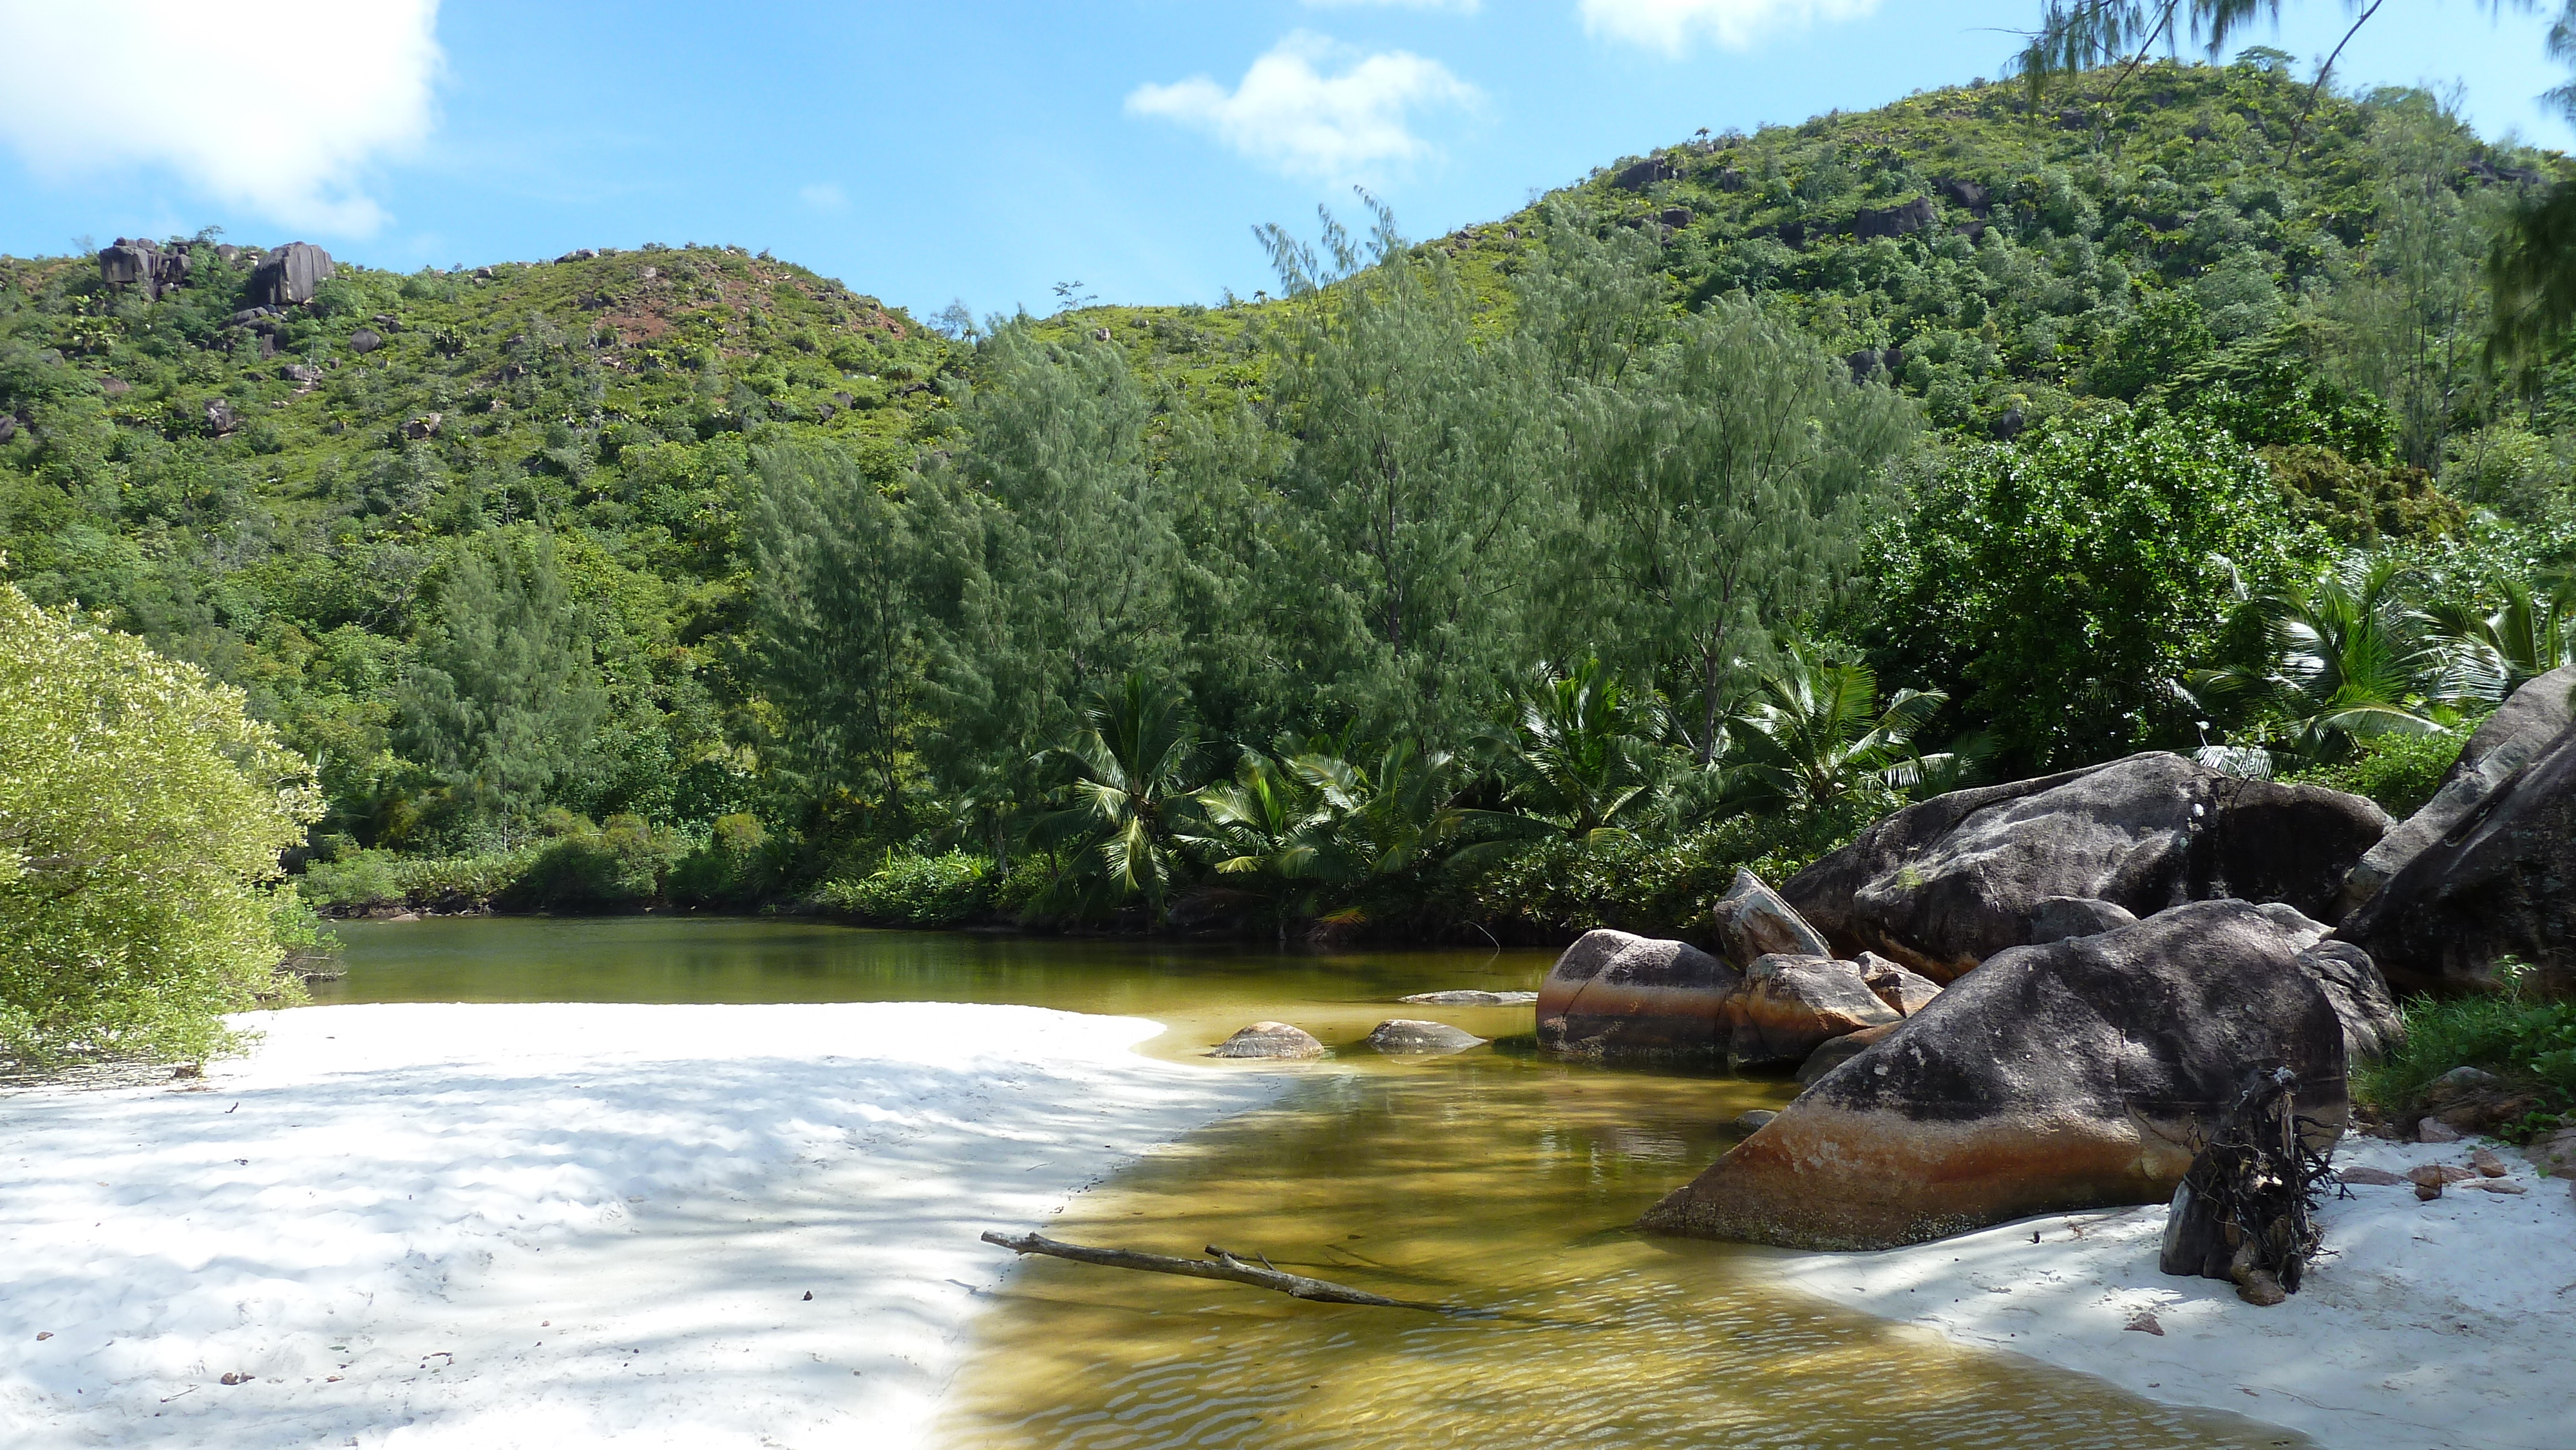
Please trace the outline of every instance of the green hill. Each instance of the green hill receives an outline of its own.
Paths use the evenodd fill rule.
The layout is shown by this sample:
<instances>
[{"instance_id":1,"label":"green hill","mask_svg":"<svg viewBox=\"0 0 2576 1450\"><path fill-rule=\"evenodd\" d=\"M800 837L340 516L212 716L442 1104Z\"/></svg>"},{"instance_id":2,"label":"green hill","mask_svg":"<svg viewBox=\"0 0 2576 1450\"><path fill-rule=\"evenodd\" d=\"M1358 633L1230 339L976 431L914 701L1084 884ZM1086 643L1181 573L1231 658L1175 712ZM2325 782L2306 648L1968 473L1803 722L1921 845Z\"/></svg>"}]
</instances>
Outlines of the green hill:
<instances>
[{"instance_id":1,"label":"green hill","mask_svg":"<svg viewBox=\"0 0 2576 1450\"><path fill-rule=\"evenodd\" d=\"M1460 462L1474 418L1425 418L1434 469L1515 472L1499 581L1452 591L1439 638L1454 702L1427 707L1403 643L1368 645L1364 538L1333 536L1329 438L1314 437L1275 393L1313 299L1079 309L953 340L809 270L725 248L661 248L402 276L341 261L307 304L254 313L252 263L199 238L186 282L157 296L104 281L95 258L0 259L0 571L43 603L86 605L241 687L325 772L330 849L484 850L527 838L548 808L677 841L755 805L772 841L805 838L804 874L827 837L878 851L939 823L970 835L1037 803L1029 754L1072 729L1078 692L1130 668L1167 674L1213 738L1265 746L1276 732L1393 732L1457 750L1531 666L1597 654L1691 718L1745 687L1721 658L1692 679L1649 611L1565 602L1596 578L1555 572L1587 528L1573 424ZM1750 135L1699 136L1607 167L1511 216L1409 247L1428 319L1455 301L1454 379L1505 418L1557 416L1553 390L1585 368L1567 319L1520 316L1596 257L1646 257L1652 285L1586 322L1615 351L1742 297L1831 356L1838 397L1904 393L1932 431L1909 465L1918 484L1957 451L2126 405L2187 414L2261 454L2305 542L2277 540L2282 560L2325 539L2433 551L2481 607L2498 548L2524 560L2570 539L2562 372L2509 399L2478 375L2479 261L2494 214L2559 159L2490 147L2421 93L2311 97L2261 53L2229 67L2165 64L2075 78L2037 108L2021 86L1959 86ZM1885 672L1951 691L1950 732L1984 729L1977 661L1872 612L1933 577L1893 534L1759 626L1869 643ZM850 658L833 705L754 628L759 595L772 616L876 620L882 639L815 638L815 660ZM759 477L768 453L834 462L873 493ZM842 550L837 575L762 559L802 532ZM1100 602L1112 574L1156 600ZM1460 797L1500 802L1500 775Z\"/></svg>"}]
</instances>

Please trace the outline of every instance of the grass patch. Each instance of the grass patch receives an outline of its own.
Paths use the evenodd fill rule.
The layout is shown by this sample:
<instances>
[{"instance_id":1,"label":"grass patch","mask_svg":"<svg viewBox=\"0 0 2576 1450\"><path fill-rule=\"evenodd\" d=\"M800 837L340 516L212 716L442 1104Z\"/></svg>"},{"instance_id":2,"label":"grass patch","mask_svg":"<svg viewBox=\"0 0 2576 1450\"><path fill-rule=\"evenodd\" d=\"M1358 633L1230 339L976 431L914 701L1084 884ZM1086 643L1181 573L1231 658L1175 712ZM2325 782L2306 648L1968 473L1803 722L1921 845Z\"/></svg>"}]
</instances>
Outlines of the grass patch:
<instances>
[{"instance_id":1,"label":"grass patch","mask_svg":"<svg viewBox=\"0 0 2576 1450\"><path fill-rule=\"evenodd\" d=\"M2417 997L2400 1008L2408 1031L2405 1045L2382 1062L2356 1067L2352 1081L2357 1097L2393 1114L2420 1108L2431 1083L2461 1065L2479 1068L2520 1087L2535 1090L2552 1111L2563 1113L2576 1106L2576 1002L2527 1000L2515 994L2446 1000Z\"/></svg>"}]
</instances>

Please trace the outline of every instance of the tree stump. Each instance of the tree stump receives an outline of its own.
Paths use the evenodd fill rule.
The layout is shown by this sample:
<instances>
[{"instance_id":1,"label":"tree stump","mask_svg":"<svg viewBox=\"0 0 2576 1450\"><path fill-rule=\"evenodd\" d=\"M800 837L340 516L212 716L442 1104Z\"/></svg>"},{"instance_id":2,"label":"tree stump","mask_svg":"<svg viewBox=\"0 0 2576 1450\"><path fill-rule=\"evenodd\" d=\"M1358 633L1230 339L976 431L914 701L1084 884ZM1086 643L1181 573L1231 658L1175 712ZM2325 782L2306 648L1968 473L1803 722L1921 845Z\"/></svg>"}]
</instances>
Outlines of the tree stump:
<instances>
[{"instance_id":1,"label":"tree stump","mask_svg":"<svg viewBox=\"0 0 2576 1450\"><path fill-rule=\"evenodd\" d=\"M2296 1292L2321 1237L2314 1222L2316 1180L2327 1172L2327 1159L2303 1143L2292 1101L2298 1078L2286 1066L2255 1070L2218 1128L2200 1149L2173 1198L2158 1266L2166 1274L2233 1281L2246 1301L2269 1306Z\"/></svg>"}]
</instances>

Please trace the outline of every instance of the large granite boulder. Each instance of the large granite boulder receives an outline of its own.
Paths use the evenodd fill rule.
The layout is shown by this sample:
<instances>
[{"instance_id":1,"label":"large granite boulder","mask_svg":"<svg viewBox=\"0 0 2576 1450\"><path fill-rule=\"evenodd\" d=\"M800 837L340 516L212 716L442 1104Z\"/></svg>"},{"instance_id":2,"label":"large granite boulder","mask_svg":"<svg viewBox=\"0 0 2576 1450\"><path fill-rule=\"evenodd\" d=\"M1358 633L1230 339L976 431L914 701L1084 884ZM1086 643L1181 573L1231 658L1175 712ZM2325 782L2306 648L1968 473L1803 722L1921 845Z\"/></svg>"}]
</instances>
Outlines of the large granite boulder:
<instances>
[{"instance_id":1,"label":"large granite boulder","mask_svg":"<svg viewBox=\"0 0 2576 1450\"><path fill-rule=\"evenodd\" d=\"M1780 895L1843 956L1875 951L1938 982L1952 982L1997 952L2031 941L2034 914L2049 897L2101 900L2143 918L2183 902L2227 898L2285 902L2311 917L2330 917L2347 872L2390 827L2387 814L2369 800L2314 786L2288 786L2224 775L2173 754L2157 752L2031 781L1953 793L1898 811L1788 882Z\"/></svg>"},{"instance_id":2,"label":"large granite boulder","mask_svg":"<svg viewBox=\"0 0 2576 1450\"><path fill-rule=\"evenodd\" d=\"M2190 1164L2200 1135L2233 1104L2250 1067L2286 1064L2300 1079L2299 1109L2329 1143L2349 1121L2346 1033L2334 1005L2301 961L2320 929L2294 912L2230 899L2185 904L2108 933L2006 949L1816 1082L1777 1117L1649 1211L1641 1225L1664 1232L1824 1249L1874 1249L1922 1241L2036 1213L2166 1201Z\"/></svg>"},{"instance_id":3,"label":"large granite boulder","mask_svg":"<svg viewBox=\"0 0 2576 1450\"><path fill-rule=\"evenodd\" d=\"M1711 913L1724 957L1740 972L1764 955L1828 956L1832 954L1822 936L1775 892L1750 871L1739 867L1728 892L1713 905Z\"/></svg>"},{"instance_id":4,"label":"large granite boulder","mask_svg":"<svg viewBox=\"0 0 2576 1450\"><path fill-rule=\"evenodd\" d=\"M282 246L255 267L250 283L251 296L258 304L281 307L298 305L313 299L320 283L336 275L333 260L324 249L299 241Z\"/></svg>"},{"instance_id":5,"label":"large granite boulder","mask_svg":"<svg viewBox=\"0 0 2576 1450\"><path fill-rule=\"evenodd\" d=\"M2364 949L2399 992L2452 992L2489 989L2498 960L2511 955L2535 970L2528 987L2553 995L2576 996L2576 726L2571 726L2488 792L2478 805L2422 850L2339 927L2335 935Z\"/></svg>"},{"instance_id":6,"label":"large granite boulder","mask_svg":"<svg viewBox=\"0 0 2576 1450\"><path fill-rule=\"evenodd\" d=\"M1564 952L1542 984L1535 1011L1541 1049L1570 1056L1601 1058L1712 1058L1724 1051L1731 1022L1727 1007L1742 978L1731 966L1689 944L1604 929L1588 932Z\"/></svg>"},{"instance_id":7,"label":"large granite boulder","mask_svg":"<svg viewBox=\"0 0 2576 1450\"><path fill-rule=\"evenodd\" d=\"M2576 697L2576 664L2549 672L2525 683L2472 735L2430 802L2392 829L2352 868L2339 899L2344 915L2354 911L2476 808L2489 792L2544 751L2571 723L2571 697Z\"/></svg>"},{"instance_id":8,"label":"large granite boulder","mask_svg":"<svg viewBox=\"0 0 2576 1450\"><path fill-rule=\"evenodd\" d=\"M1874 993L1859 965L1820 955L1769 954L1754 960L1728 1005L1727 1059L1736 1068L1803 1062L1824 1043L1863 1029L1897 1023L1903 1016Z\"/></svg>"}]
</instances>

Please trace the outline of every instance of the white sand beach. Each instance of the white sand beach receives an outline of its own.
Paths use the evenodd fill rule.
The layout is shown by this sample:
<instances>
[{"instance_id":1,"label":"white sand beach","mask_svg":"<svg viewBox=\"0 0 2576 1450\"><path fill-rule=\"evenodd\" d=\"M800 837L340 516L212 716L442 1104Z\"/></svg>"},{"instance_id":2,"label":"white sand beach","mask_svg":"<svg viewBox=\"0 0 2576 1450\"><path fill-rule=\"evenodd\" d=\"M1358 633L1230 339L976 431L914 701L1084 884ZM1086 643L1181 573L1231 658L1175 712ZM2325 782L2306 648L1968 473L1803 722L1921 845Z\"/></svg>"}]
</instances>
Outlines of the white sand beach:
<instances>
[{"instance_id":1,"label":"white sand beach","mask_svg":"<svg viewBox=\"0 0 2576 1450\"><path fill-rule=\"evenodd\" d=\"M1153 1022L1001 1006L851 1004L767 1006L334 1006L260 1016L265 1045L193 1085L17 1092L0 1101L0 1445L149 1447L286 1445L561 1450L609 1442L640 1447L902 1447L917 1443L958 1358L975 1298L1011 1261L976 1234L1042 1226L1072 1193L1156 1144L1268 1099L1288 1078L1156 1063L1128 1050L1159 1030Z\"/></svg>"},{"instance_id":2,"label":"white sand beach","mask_svg":"<svg viewBox=\"0 0 2576 1450\"><path fill-rule=\"evenodd\" d=\"M2576 1441L2576 1201L2565 1178L2541 1178L2520 1153L2501 1149L2521 1195L2452 1187L2437 1201L2419 1203L2412 1187L2356 1186L2322 1208L2327 1256L2312 1266L2304 1291L2272 1309L2243 1303L2226 1282L2166 1277L2156 1267L2166 1210L2160 1206L2026 1220L1954 1239L1884 1253L1784 1255L1781 1271L1789 1283L1847 1306L1927 1327L1963 1345L2005 1350L2094 1375L2159 1401L2232 1411L2299 1431L2332 1450L2565 1450ZM2424 1147L2354 1137L2339 1145L2336 1164L2396 1170L2426 1162L2466 1162L2471 1143ZM2149 1314L2161 1335L2126 1326Z\"/></svg>"}]
</instances>

